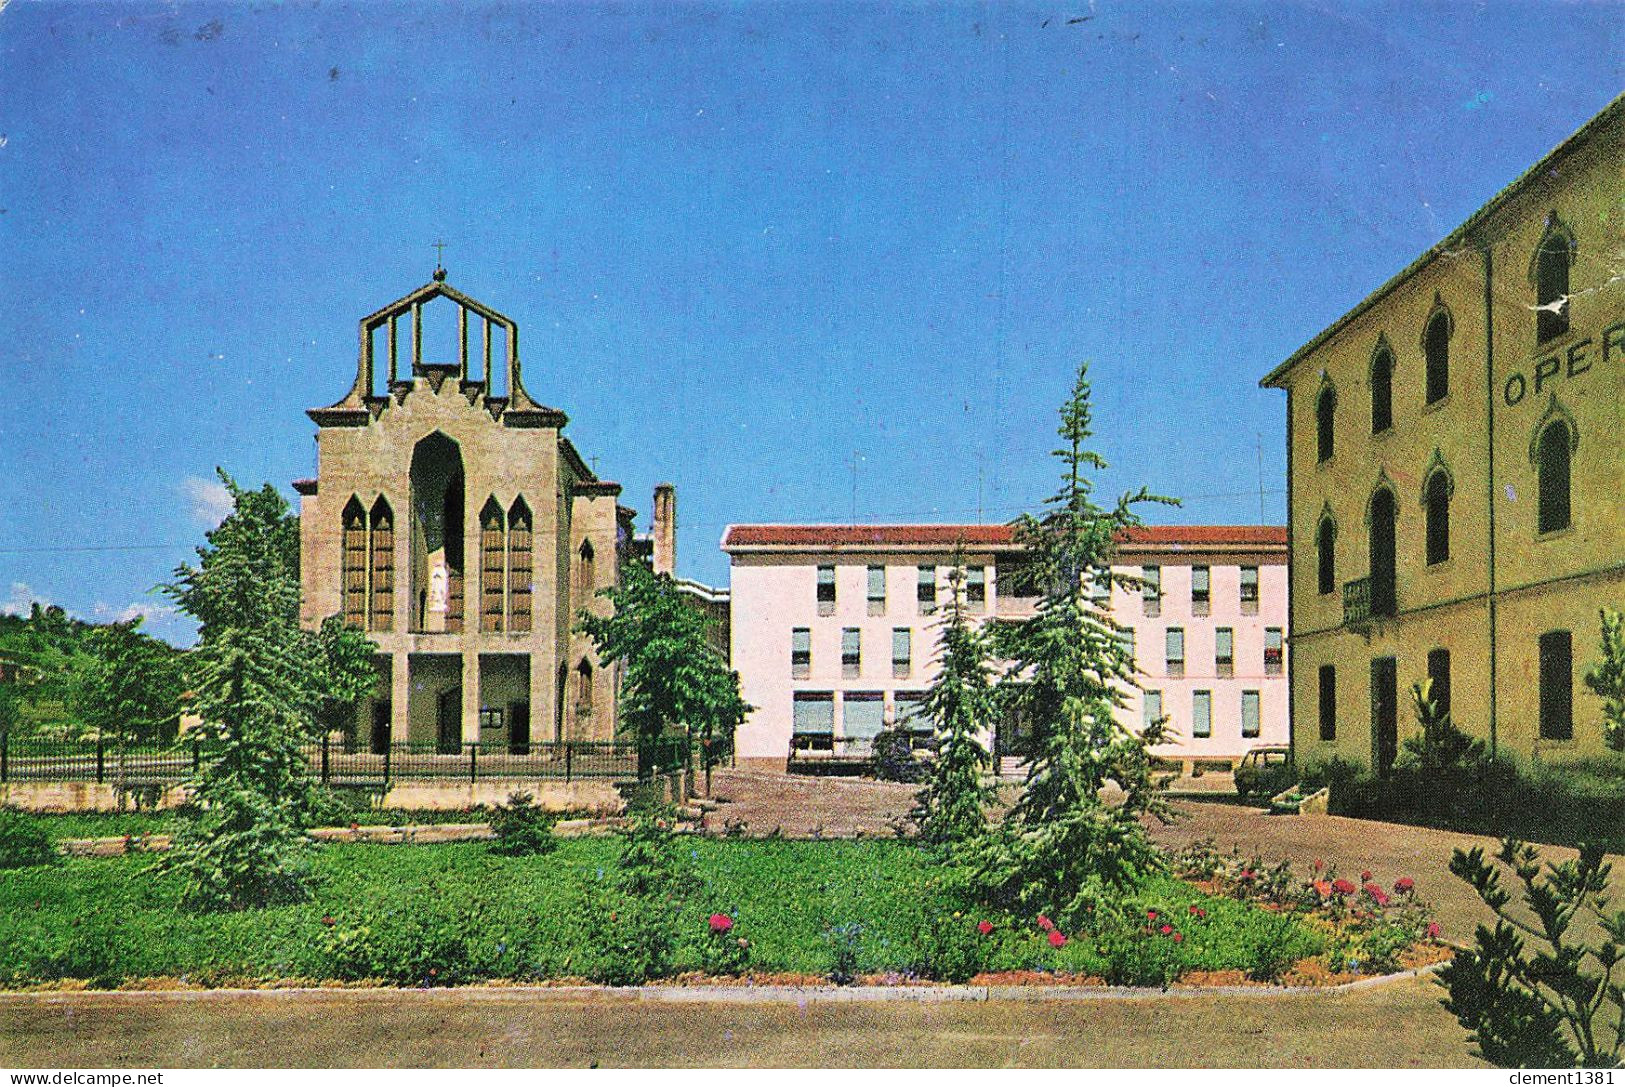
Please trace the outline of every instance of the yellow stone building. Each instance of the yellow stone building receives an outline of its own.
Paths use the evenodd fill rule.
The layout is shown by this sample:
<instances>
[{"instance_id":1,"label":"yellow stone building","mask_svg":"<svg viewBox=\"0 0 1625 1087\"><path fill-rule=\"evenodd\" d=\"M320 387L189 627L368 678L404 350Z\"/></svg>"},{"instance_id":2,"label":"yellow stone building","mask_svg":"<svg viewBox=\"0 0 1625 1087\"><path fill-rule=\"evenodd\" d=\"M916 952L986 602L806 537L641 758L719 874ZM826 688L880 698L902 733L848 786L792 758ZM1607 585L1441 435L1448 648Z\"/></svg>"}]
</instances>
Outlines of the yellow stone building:
<instances>
[{"instance_id":1,"label":"yellow stone building","mask_svg":"<svg viewBox=\"0 0 1625 1087\"><path fill-rule=\"evenodd\" d=\"M618 505L620 485L599 479L562 432L568 417L531 399L522 381L516 323L446 284L438 269L434 281L362 319L356 382L340 402L308 413L317 426L318 476L295 484L301 500L302 620L310 628L336 612L379 645L377 691L362 705L351 742L375 753L405 741L453 754L473 745L523 754L539 742L611 739L617 715L614 675L602 675L590 641L575 628L580 608L607 611L610 605L594 593L616 582L619 556L630 546L633 511Z\"/></svg>"},{"instance_id":2,"label":"yellow stone building","mask_svg":"<svg viewBox=\"0 0 1625 1087\"><path fill-rule=\"evenodd\" d=\"M1601 705L1581 680L1599 650L1599 607L1625 608L1625 96L1621 96L1459 227L1267 375L1262 385L1287 390L1292 740L1300 765L1339 757L1385 770L1415 725L1407 697L1411 684L1431 675L1457 726L1514 760L1565 760L1602 754Z\"/></svg>"}]
</instances>

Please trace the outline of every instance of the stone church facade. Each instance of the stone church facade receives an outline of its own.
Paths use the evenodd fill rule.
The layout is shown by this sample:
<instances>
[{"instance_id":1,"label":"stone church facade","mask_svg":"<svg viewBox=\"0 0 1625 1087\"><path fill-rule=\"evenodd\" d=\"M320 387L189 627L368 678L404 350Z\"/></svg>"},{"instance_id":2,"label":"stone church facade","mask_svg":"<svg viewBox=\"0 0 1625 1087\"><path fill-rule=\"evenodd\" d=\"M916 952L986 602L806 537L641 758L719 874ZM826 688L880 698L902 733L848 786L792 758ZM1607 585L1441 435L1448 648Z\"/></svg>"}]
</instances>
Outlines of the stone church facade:
<instances>
[{"instance_id":1,"label":"stone church facade","mask_svg":"<svg viewBox=\"0 0 1625 1087\"><path fill-rule=\"evenodd\" d=\"M532 743L611 739L616 718L614 675L600 673L590 640L574 630L579 609L609 609L597 591L615 584L621 553L630 545L633 511L618 505L619 484L599 479L563 433L567 415L533 401L522 380L516 323L448 285L437 268L434 281L362 319L356 383L338 403L307 412L319 429L317 477L294 483L301 497L302 623L313 628L338 613L377 644L378 687L360 708L350 744L366 751L406 742L453 754L477 742L483 749L527 753Z\"/></svg>"}]
</instances>

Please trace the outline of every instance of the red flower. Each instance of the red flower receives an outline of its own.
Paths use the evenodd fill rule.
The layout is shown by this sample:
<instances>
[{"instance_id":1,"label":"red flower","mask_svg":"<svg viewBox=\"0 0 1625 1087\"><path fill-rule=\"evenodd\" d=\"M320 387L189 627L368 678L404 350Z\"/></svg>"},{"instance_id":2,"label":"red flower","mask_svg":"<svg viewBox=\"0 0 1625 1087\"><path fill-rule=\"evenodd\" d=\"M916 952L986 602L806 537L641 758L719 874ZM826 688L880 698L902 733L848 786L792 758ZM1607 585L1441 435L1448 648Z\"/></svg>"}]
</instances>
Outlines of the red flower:
<instances>
[{"instance_id":1,"label":"red flower","mask_svg":"<svg viewBox=\"0 0 1625 1087\"><path fill-rule=\"evenodd\" d=\"M1203 907L1193 904L1189 908L1189 912L1191 916L1199 918L1206 918L1207 912Z\"/></svg>"},{"instance_id":2,"label":"red flower","mask_svg":"<svg viewBox=\"0 0 1625 1087\"><path fill-rule=\"evenodd\" d=\"M1147 919L1152 921L1156 920L1158 916L1158 912L1153 909L1148 909L1146 912Z\"/></svg>"},{"instance_id":3,"label":"red flower","mask_svg":"<svg viewBox=\"0 0 1625 1087\"><path fill-rule=\"evenodd\" d=\"M1332 885L1324 880L1316 880L1312 885L1314 889L1321 898L1329 897L1332 892Z\"/></svg>"},{"instance_id":4,"label":"red flower","mask_svg":"<svg viewBox=\"0 0 1625 1087\"><path fill-rule=\"evenodd\" d=\"M1373 875L1370 870L1366 870L1361 873L1361 881L1364 883L1370 883L1373 879Z\"/></svg>"},{"instance_id":5,"label":"red flower","mask_svg":"<svg viewBox=\"0 0 1625 1087\"><path fill-rule=\"evenodd\" d=\"M1239 881L1246 883L1253 881L1255 877L1255 873L1249 868L1241 871L1238 877Z\"/></svg>"},{"instance_id":6,"label":"red flower","mask_svg":"<svg viewBox=\"0 0 1625 1087\"><path fill-rule=\"evenodd\" d=\"M1048 941L1052 947L1059 948L1063 946L1067 943L1067 937L1059 931L1052 928L1049 930Z\"/></svg>"},{"instance_id":7,"label":"red flower","mask_svg":"<svg viewBox=\"0 0 1625 1087\"><path fill-rule=\"evenodd\" d=\"M981 935L986 936L991 934L994 929L993 924L989 921L984 919L977 924L977 930Z\"/></svg>"},{"instance_id":8,"label":"red flower","mask_svg":"<svg viewBox=\"0 0 1625 1087\"><path fill-rule=\"evenodd\" d=\"M1441 926L1436 922L1430 922L1427 929L1427 935L1429 939L1438 939L1441 934Z\"/></svg>"},{"instance_id":9,"label":"red flower","mask_svg":"<svg viewBox=\"0 0 1625 1087\"><path fill-rule=\"evenodd\" d=\"M1317 858L1313 863L1313 868L1317 871L1321 870L1324 866L1324 862L1320 859Z\"/></svg>"},{"instance_id":10,"label":"red flower","mask_svg":"<svg viewBox=\"0 0 1625 1087\"><path fill-rule=\"evenodd\" d=\"M1350 895L1355 893L1357 889L1356 886L1345 879L1340 878L1332 882L1332 886L1335 891L1342 895Z\"/></svg>"},{"instance_id":11,"label":"red flower","mask_svg":"<svg viewBox=\"0 0 1625 1087\"><path fill-rule=\"evenodd\" d=\"M709 927L712 934L720 935L729 932L733 926L733 919L724 913L715 913L709 916Z\"/></svg>"},{"instance_id":12,"label":"red flower","mask_svg":"<svg viewBox=\"0 0 1625 1087\"><path fill-rule=\"evenodd\" d=\"M1414 881L1409 877L1402 877L1394 884L1394 889L1396 893L1404 894L1409 893L1414 889Z\"/></svg>"},{"instance_id":13,"label":"red flower","mask_svg":"<svg viewBox=\"0 0 1625 1087\"><path fill-rule=\"evenodd\" d=\"M1379 906L1387 906L1390 901L1389 896L1377 885L1373 882L1368 882L1364 885L1364 889Z\"/></svg>"},{"instance_id":14,"label":"red flower","mask_svg":"<svg viewBox=\"0 0 1625 1087\"><path fill-rule=\"evenodd\" d=\"M1174 931L1172 926L1165 923L1159 929L1160 933L1164 935L1169 935Z\"/></svg>"},{"instance_id":15,"label":"red flower","mask_svg":"<svg viewBox=\"0 0 1625 1087\"><path fill-rule=\"evenodd\" d=\"M432 966L428 972L431 977L438 975L438 970Z\"/></svg>"},{"instance_id":16,"label":"red flower","mask_svg":"<svg viewBox=\"0 0 1625 1087\"><path fill-rule=\"evenodd\" d=\"M1047 916L1040 914L1037 919L1038 927L1042 930L1054 933L1055 927L1052 921Z\"/></svg>"},{"instance_id":17,"label":"red flower","mask_svg":"<svg viewBox=\"0 0 1625 1087\"><path fill-rule=\"evenodd\" d=\"M1182 942L1183 938L1182 933L1175 931L1171 937L1175 943Z\"/></svg>"},{"instance_id":18,"label":"red flower","mask_svg":"<svg viewBox=\"0 0 1625 1087\"><path fill-rule=\"evenodd\" d=\"M336 923L334 918L329 915L325 915L322 919L321 924L331 927Z\"/></svg>"}]
</instances>

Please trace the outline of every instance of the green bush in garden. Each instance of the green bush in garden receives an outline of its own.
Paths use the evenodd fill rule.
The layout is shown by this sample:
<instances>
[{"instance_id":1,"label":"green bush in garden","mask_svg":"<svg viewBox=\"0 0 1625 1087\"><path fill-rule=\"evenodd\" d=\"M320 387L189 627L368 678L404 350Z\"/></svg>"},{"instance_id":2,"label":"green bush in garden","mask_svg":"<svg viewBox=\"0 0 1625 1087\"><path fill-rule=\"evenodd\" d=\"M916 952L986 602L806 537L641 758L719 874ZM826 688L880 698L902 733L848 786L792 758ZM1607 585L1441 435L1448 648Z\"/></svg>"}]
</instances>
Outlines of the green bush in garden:
<instances>
[{"instance_id":1,"label":"green bush in garden","mask_svg":"<svg viewBox=\"0 0 1625 1087\"><path fill-rule=\"evenodd\" d=\"M495 853L512 856L525 856L545 854L554 850L558 840L553 833L556 816L535 804L532 795L526 792L515 792L509 796L508 803L494 808L488 813L495 840L492 848Z\"/></svg>"},{"instance_id":2,"label":"green bush in garden","mask_svg":"<svg viewBox=\"0 0 1625 1087\"><path fill-rule=\"evenodd\" d=\"M0 806L0 869L18 869L52 864L59 858L41 821L14 808Z\"/></svg>"}]
</instances>

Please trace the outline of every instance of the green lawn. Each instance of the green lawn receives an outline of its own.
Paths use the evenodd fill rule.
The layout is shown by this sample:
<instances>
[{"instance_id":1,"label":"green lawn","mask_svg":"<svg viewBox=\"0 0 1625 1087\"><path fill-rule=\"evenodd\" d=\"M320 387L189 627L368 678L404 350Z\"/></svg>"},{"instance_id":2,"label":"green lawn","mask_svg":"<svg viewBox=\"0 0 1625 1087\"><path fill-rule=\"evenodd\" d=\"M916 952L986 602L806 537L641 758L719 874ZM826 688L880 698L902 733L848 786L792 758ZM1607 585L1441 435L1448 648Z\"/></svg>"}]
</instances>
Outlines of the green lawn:
<instances>
[{"instance_id":1,"label":"green lawn","mask_svg":"<svg viewBox=\"0 0 1625 1087\"><path fill-rule=\"evenodd\" d=\"M377 976L405 984L469 982L491 978L530 980L578 975L594 943L616 938L635 910L606 893L620 843L614 838L577 838L538 858L494 856L483 842L426 846L328 845L315 853L319 887L309 902L235 914L197 915L180 912L177 879L144 874L152 856L67 860L57 866L0 873L0 984L19 985L65 977L88 979L103 987L142 977L181 977L204 984L284 978L326 979ZM935 960L970 949L980 968L1104 972L1106 941L1078 933L1057 950L1030 921L976 912L953 898L927 854L908 843L881 841L684 840L677 851L693 877L690 890L663 915L677 941L672 970L699 969L709 914L725 912L734 918L732 937L750 940L750 970L827 975L837 958L832 930L844 929L856 951L857 972L932 973ZM1155 877L1126 906L1131 918L1150 908L1182 929L1183 942L1143 941L1139 950L1174 956L1180 969L1247 969L1268 949L1285 943L1304 956L1321 950L1325 939L1308 927L1233 900L1204 897L1186 883ZM996 927L984 938L973 927L984 918ZM1207 917L1193 917L1188 907L1199 902Z\"/></svg>"}]
</instances>

